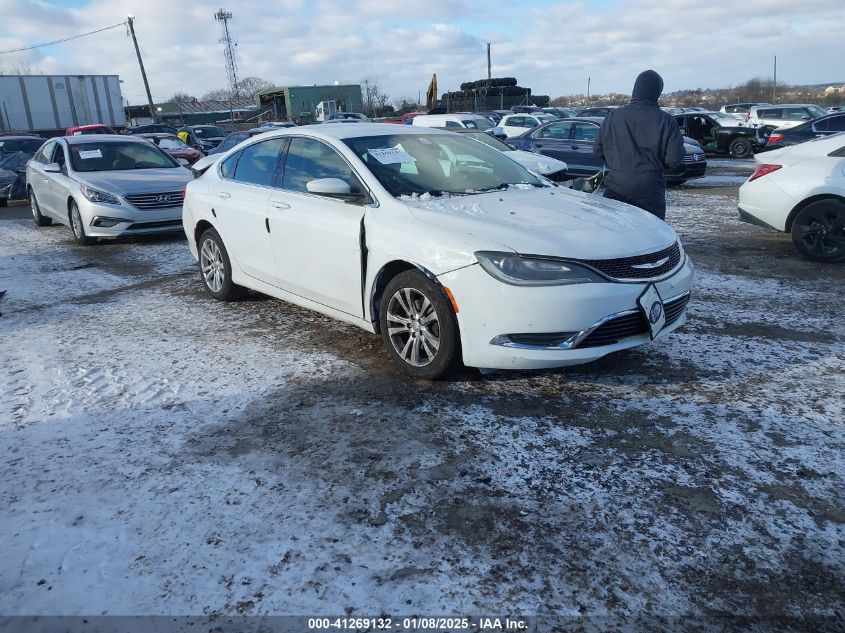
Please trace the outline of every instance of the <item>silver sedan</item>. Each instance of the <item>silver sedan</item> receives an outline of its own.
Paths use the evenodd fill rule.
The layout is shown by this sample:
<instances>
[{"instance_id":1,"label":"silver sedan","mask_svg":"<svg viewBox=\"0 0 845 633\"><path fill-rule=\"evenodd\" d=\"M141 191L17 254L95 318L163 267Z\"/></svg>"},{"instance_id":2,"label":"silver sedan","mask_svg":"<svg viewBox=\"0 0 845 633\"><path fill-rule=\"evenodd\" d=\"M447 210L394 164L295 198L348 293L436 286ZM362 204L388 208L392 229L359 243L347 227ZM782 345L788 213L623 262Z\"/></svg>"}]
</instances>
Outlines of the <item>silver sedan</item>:
<instances>
[{"instance_id":1,"label":"silver sedan","mask_svg":"<svg viewBox=\"0 0 845 633\"><path fill-rule=\"evenodd\" d=\"M27 165L27 190L36 224L45 227L55 221L70 226L77 241L82 245L92 244L100 237L115 237L126 234L145 234L180 230L185 186L191 179L191 172L156 146L143 139L114 135L64 137L50 140L41 147Z\"/></svg>"}]
</instances>

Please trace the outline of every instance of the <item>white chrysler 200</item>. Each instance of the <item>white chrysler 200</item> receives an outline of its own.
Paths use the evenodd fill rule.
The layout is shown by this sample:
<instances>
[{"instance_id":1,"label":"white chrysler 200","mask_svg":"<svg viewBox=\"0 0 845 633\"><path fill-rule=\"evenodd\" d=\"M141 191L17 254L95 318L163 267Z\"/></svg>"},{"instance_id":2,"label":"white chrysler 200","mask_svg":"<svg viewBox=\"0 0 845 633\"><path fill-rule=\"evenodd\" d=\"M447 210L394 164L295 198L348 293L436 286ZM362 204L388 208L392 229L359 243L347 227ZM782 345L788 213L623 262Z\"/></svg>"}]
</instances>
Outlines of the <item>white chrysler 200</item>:
<instances>
[{"instance_id":1,"label":"white chrysler 200","mask_svg":"<svg viewBox=\"0 0 845 633\"><path fill-rule=\"evenodd\" d=\"M530 369L580 364L664 336L684 324L694 269L673 230L655 216L628 205L553 185L490 147L469 138L439 130L365 123L353 125L297 127L258 135L217 158L208 157L194 166L198 176L187 187L183 213L184 228L207 290L217 300L232 300L250 288L382 334L389 354L412 376L431 379L443 375L459 361L477 368Z\"/></svg>"}]
</instances>

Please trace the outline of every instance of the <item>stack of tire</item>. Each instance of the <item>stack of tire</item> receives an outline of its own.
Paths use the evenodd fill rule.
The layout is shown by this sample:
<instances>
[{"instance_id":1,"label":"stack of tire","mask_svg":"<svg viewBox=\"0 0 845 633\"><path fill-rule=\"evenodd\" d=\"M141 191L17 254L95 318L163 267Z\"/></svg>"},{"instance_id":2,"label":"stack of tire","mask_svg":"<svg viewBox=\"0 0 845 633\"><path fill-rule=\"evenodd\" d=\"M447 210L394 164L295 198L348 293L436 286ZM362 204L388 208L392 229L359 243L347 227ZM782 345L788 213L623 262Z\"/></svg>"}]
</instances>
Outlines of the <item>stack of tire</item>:
<instances>
[{"instance_id":1,"label":"stack of tire","mask_svg":"<svg viewBox=\"0 0 845 633\"><path fill-rule=\"evenodd\" d=\"M531 102L537 105L548 105L549 96L531 96L531 89L519 86L515 77L502 77L498 78L484 79L462 83L459 91L448 92L443 95L443 100L448 101L451 109L461 109L470 110L474 108L485 109L502 107L509 107L526 102L530 96Z\"/></svg>"}]
</instances>

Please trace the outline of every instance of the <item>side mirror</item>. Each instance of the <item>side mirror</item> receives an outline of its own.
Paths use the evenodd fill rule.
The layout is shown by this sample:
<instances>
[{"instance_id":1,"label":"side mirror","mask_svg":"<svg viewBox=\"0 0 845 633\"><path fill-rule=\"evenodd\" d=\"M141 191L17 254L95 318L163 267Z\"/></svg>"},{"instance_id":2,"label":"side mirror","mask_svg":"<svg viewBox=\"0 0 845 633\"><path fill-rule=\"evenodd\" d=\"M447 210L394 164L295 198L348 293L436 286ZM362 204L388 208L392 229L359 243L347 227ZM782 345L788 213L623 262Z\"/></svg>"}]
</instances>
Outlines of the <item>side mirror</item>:
<instances>
[{"instance_id":1,"label":"side mirror","mask_svg":"<svg viewBox=\"0 0 845 633\"><path fill-rule=\"evenodd\" d=\"M61 173L62 171L61 166L57 163L51 163L44 166L44 171L50 173Z\"/></svg>"},{"instance_id":2,"label":"side mirror","mask_svg":"<svg viewBox=\"0 0 845 633\"><path fill-rule=\"evenodd\" d=\"M183 158L178 158L177 161L181 166L186 167L190 165L189 161Z\"/></svg>"},{"instance_id":3,"label":"side mirror","mask_svg":"<svg viewBox=\"0 0 845 633\"><path fill-rule=\"evenodd\" d=\"M312 180L306 183L306 189L310 193L342 199L348 201L361 201L367 199L367 195L362 193L353 193L348 183L338 178L323 178Z\"/></svg>"},{"instance_id":4,"label":"side mirror","mask_svg":"<svg viewBox=\"0 0 845 633\"><path fill-rule=\"evenodd\" d=\"M322 195L333 196L348 196L352 192L348 183L338 178L323 178L312 180L306 183L306 188L308 192Z\"/></svg>"}]
</instances>

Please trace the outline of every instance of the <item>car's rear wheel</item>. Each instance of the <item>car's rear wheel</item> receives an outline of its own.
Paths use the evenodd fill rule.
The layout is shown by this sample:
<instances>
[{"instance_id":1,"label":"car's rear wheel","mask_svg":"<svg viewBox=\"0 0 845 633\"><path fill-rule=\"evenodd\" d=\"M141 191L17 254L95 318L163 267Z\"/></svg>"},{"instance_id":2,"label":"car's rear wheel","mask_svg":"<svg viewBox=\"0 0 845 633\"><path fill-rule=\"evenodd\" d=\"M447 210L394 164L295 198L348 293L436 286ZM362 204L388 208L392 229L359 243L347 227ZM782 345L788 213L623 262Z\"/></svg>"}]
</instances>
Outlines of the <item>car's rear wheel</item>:
<instances>
[{"instance_id":1,"label":"car's rear wheel","mask_svg":"<svg viewBox=\"0 0 845 633\"><path fill-rule=\"evenodd\" d=\"M97 239L87 236L85 233L84 225L79 208L75 201L71 201L69 209L69 217L73 233L76 240L80 245L91 245L95 243Z\"/></svg>"},{"instance_id":2,"label":"car's rear wheel","mask_svg":"<svg viewBox=\"0 0 845 633\"><path fill-rule=\"evenodd\" d=\"M737 137L729 144L729 154L735 158L742 159L750 157L753 153L753 149L749 140L744 137Z\"/></svg>"},{"instance_id":3,"label":"car's rear wheel","mask_svg":"<svg viewBox=\"0 0 845 633\"><path fill-rule=\"evenodd\" d=\"M214 298L221 301L233 301L243 297L246 290L232 281L232 268L229 256L221 238L216 230L208 227L201 235L198 244L199 266L203 283L208 293Z\"/></svg>"},{"instance_id":4,"label":"car's rear wheel","mask_svg":"<svg viewBox=\"0 0 845 633\"><path fill-rule=\"evenodd\" d=\"M33 190L30 187L29 194L30 204L35 224L40 227L48 226L52 224L52 219L43 216L40 211L40 208Z\"/></svg>"},{"instance_id":5,"label":"car's rear wheel","mask_svg":"<svg viewBox=\"0 0 845 633\"><path fill-rule=\"evenodd\" d=\"M832 199L826 199L815 202L808 205L798 213L793 222L791 231L793 242L796 248L803 256L813 260L827 263L845 261L845 203Z\"/></svg>"},{"instance_id":6,"label":"car's rear wheel","mask_svg":"<svg viewBox=\"0 0 845 633\"><path fill-rule=\"evenodd\" d=\"M390 355L407 373L416 378L435 379L445 376L454 368L460 356L459 330L453 309L443 290L416 269L398 274L388 283L382 296L380 307L380 327L383 339Z\"/></svg>"}]
</instances>

